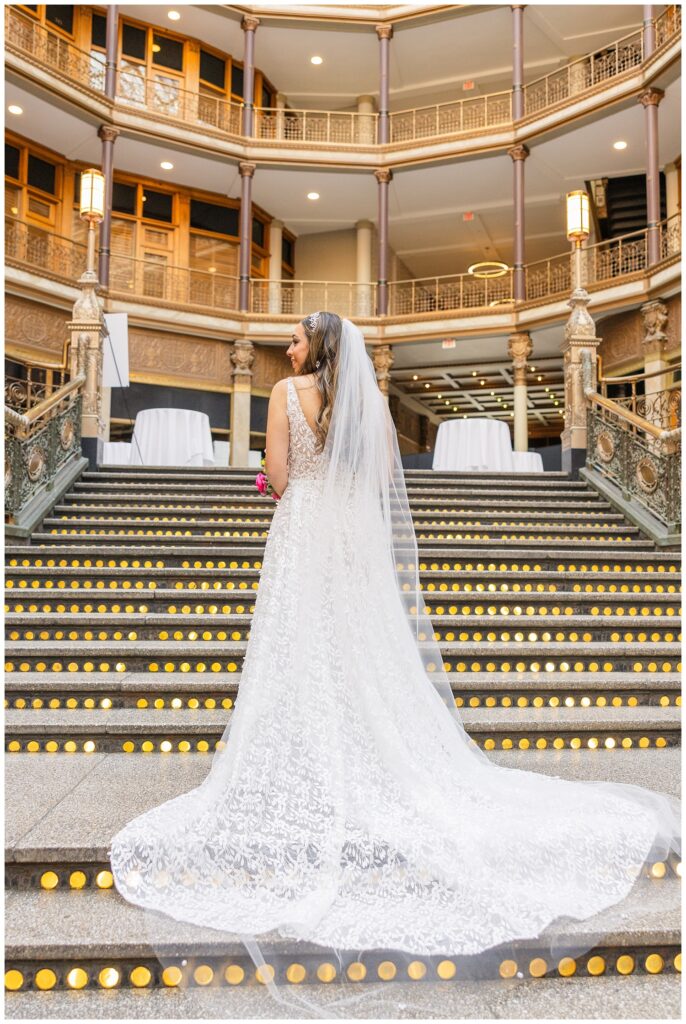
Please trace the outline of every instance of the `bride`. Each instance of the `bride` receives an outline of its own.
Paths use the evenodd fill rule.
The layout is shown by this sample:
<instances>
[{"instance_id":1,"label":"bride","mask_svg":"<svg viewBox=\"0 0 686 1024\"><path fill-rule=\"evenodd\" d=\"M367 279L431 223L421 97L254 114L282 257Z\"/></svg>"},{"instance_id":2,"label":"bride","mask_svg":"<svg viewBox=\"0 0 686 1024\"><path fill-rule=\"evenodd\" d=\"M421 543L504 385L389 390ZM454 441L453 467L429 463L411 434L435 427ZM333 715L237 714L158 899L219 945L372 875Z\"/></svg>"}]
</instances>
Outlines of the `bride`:
<instances>
[{"instance_id":1,"label":"bride","mask_svg":"<svg viewBox=\"0 0 686 1024\"><path fill-rule=\"evenodd\" d=\"M320 310L296 325L288 352L296 375L276 383L269 402L265 468L279 499L270 528L235 710L214 755L210 772L201 785L127 822L111 841L111 859L116 888L126 900L145 908L158 951L162 946L162 917L179 948L184 926L206 929L234 955L238 936L279 999L294 951L304 951L306 981L316 981L316 954L334 950L337 980L377 979L379 962L405 963L410 977L436 978L436 965L450 956L459 976L492 976L507 949L521 977L535 949L554 970L562 953L588 950L606 926L591 918L635 893L646 864L678 849L679 807L675 799L631 784L575 781L497 765L465 734L420 589L417 547L395 430L358 326Z\"/></svg>"}]
</instances>

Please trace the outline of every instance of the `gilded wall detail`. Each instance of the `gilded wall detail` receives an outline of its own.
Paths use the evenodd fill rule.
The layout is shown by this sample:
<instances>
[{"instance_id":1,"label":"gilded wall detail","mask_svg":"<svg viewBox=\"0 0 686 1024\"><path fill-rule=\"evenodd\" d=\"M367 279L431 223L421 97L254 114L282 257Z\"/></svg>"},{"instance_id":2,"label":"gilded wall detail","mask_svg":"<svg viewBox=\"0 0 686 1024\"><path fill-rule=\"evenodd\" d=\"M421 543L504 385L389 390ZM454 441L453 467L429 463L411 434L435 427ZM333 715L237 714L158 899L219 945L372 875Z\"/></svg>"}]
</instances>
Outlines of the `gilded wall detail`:
<instances>
[{"instance_id":1,"label":"gilded wall detail","mask_svg":"<svg viewBox=\"0 0 686 1024\"><path fill-rule=\"evenodd\" d=\"M226 341L186 336L131 327L129 331L129 353L130 371L138 381L167 382L183 386L216 391L229 391L231 387L231 375L230 344Z\"/></svg>"},{"instance_id":2,"label":"gilded wall detail","mask_svg":"<svg viewBox=\"0 0 686 1024\"><path fill-rule=\"evenodd\" d=\"M285 338L283 346L266 346L254 345L254 361L252 365L252 387L253 391L263 390L269 392L277 381L292 374L292 367L285 353L288 346L288 339Z\"/></svg>"},{"instance_id":3,"label":"gilded wall detail","mask_svg":"<svg viewBox=\"0 0 686 1024\"><path fill-rule=\"evenodd\" d=\"M603 372L618 375L618 371L643 365L644 353L642 345L645 330L640 308L606 317L597 322L597 334L602 339L599 350L603 363ZM679 294L662 300L668 309L668 316L665 332L667 336L666 352L670 354L677 351L680 345L681 317L681 302Z\"/></svg>"},{"instance_id":4,"label":"gilded wall detail","mask_svg":"<svg viewBox=\"0 0 686 1024\"><path fill-rule=\"evenodd\" d=\"M50 363L61 358L67 335L66 324L69 318L69 312L51 308L39 303L10 295L6 297L5 312L5 344L7 356L38 360L45 356Z\"/></svg>"}]
</instances>

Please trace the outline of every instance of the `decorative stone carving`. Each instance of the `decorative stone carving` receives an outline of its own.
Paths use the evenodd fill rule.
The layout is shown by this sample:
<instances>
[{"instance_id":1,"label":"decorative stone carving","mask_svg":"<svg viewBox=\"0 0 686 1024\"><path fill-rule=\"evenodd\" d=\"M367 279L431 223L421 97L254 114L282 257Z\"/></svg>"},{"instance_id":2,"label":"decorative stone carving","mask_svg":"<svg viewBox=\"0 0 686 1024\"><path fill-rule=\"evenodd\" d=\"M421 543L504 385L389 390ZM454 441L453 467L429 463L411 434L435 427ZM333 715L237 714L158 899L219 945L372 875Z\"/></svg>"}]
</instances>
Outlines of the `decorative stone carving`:
<instances>
[{"instance_id":1,"label":"decorative stone carving","mask_svg":"<svg viewBox=\"0 0 686 1024\"><path fill-rule=\"evenodd\" d=\"M104 142L109 142L114 143L121 133L119 129L107 124L102 124L98 130L98 137Z\"/></svg>"},{"instance_id":2,"label":"decorative stone carving","mask_svg":"<svg viewBox=\"0 0 686 1024\"><path fill-rule=\"evenodd\" d=\"M511 334L508 341L508 351L513 363L513 372L515 386L522 385L526 386L526 370L528 360L533 351L533 347L530 336L527 332Z\"/></svg>"},{"instance_id":3,"label":"decorative stone carving","mask_svg":"<svg viewBox=\"0 0 686 1024\"><path fill-rule=\"evenodd\" d=\"M563 453L563 468L565 468L565 450L576 449L585 450L587 441L587 411L581 360L581 353L585 349L590 351L592 370L590 386L595 389L596 379L597 351L600 340L596 335L594 321L587 309L591 296L582 288L576 288L567 304L571 307L572 312L565 327L564 340L562 345L565 393L565 424L561 437Z\"/></svg>"},{"instance_id":4,"label":"decorative stone carving","mask_svg":"<svg viewBox=\"0 0 686 1024\"><path fill-rule=\"evenodd\" d=\"M651 86L642 91L637 97L637 101L645 107L652 106L658 106L665 94L664 90Z\"/></svg>"},{"instance_id":5,"label":"decorative stone carving","mask_svg":"<svg viewBox=\"0 0 686 1024\"><path fill-rule=\"evenodd\" d=\"M239 380L249 383L252 376L252 365L254 361L254 348L251 341L242 339L237 339L234 344L231 354L231 359L233 366L233 378L235 383Z\"/></svg>"},{"instance_id":6,"label":"decorative stone carving","mask_svg":"<svg viewBox=\"0 0 686 1024\"><path fill-rule=\"evenodd\" d=\"M663 355L668 333L664 330L668 320L668 310L664 302L658 299L650 301L641 306L641 312L645 334L642 340L644 352L653 355Z\"/></svg>"},{"instance_id":7,"label":"decorative stone carving","mask_svg":"<svg viewBox=\"0 0 686 1024\"><path fill-rule=\"evenodd\" d=\"M256 31L256 30L260 24L260 20L258 17L251 15L246 15L242 18L241 27L244 31Z\"/></svg>"},{"instance_id":8,"label":"decorative stone carving","mask_svg":"<svg viewBox=\"0 0 686 1024\"><path fill-rule=\"evenodd\" d=\"M380 168L374 170L374 175L376 179L379 183L389 183L393 178L393 172L388 168Z\"/></svg>"},{"instance_id":9,"label":"decorative stone carving","mask_svg":"<svg viewBox=\"0 0 686 1024\"><path fill-rule=\"evenodd\" d=\"M253 178L256 168L256 164L251 162L243 161L239 163L239 170L241 177L246 177Z\"/></svg>"},{"instance_id":10,"label":"decorative stone carving","mask_svg":"<svg viewBox=\"0 0 686 1024\"><path fill-rule=\"evenodd\" d=\"M386 396L388 396L388 384L391 376L390 371L393 361L393 354L391 345L382 345L373 347L372 354L373 362L380 391Z\"/></svg>"},{"instance_id":11,"label":"decorative stone carving","mask_svg":"<svg viewBox=\"0 0 686 1024\"><path fill-rule=\"evenodd\" d=\"M375 30L379 40L386 39L391 39L393 35L393 26L388 24L380 24L375 26Z\"/></svg>"},{"instance_id":12,"label":"decorative stone carving","mask_svg":"<svg viewBox=\"0 0 686 1024\"><path fill-rule=\"evenodd\" d=\"M519 143L506 151L513 161L525 161L529 154L529 148L524 144Z\"/></svg>"}]
</instances>

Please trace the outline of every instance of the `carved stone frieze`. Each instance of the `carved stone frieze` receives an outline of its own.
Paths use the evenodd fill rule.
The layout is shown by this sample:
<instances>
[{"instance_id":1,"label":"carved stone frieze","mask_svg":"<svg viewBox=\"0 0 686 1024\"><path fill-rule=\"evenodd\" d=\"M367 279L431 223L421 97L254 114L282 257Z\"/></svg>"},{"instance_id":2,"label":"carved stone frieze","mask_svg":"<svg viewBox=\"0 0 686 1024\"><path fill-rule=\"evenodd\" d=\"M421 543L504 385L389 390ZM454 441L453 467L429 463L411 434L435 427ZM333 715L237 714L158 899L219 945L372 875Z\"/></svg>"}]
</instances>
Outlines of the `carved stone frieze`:
<instances>
[{"instance_id":1,"label":"carved stone frieze","mask_svg":"<svg viewBox=\"0 0 686 1024\"><path fill-rule=\"evenodd\" d=\"M390 345L375 346L372 350L372 358L377 380L381 391L384 395L388 396L388 384L391 376L390 372L393 361L393 351Z\"/></svg>"},{"instance_id":2,"label":"carved stone frieze","mask_svg":"<svg viewBox=\"0 0 686 1024\"><path fill-rule=\"evenodd\" d=\"M515 385L526 385L526 369L528 360L532 353L533 347L530 336L527 332L518 332L511 335L508 340L508 353L513 361L514 381Z\"/></svg>"},{"instance_id":3,"label":"carved stone frieze","mask_svg":"<svg viewBox=\"0 0 686 1024\"><path fill-rule=\"evenodd\" d=\"M66 324L69 314L65 311L49 307L27 299L10 295L6 297L5 310L5 343L8 356L26 352L46 355L52 363L62 352L67 335Z\"/></svg>"}]
</instances>

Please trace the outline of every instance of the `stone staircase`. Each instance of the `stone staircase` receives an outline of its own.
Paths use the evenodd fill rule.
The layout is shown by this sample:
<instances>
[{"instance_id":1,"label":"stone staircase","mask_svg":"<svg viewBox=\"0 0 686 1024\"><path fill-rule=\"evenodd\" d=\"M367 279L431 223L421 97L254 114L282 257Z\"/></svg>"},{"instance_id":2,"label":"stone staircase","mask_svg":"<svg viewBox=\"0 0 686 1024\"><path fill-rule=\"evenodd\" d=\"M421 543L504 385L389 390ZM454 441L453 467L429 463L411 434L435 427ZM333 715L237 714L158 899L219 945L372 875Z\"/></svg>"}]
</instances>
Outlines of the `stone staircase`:
<instances>
[{"instance_id":1,"label":"stone staircase","mask_svg":"<svg viewBox=\"0 0 686 1024\"><path fill-rule=\"evenodd\" d=\"M235 1018L279 1015L241 947L229 965L190 957L183 969L163 971L145 943L141 915L114 891L106 855L110 837L129 818L202 782L236 697L273 504L254 490L255 471L124 468L83 474L30 540L6 547L7 990L6 1009L9 1017L120 1017L227 1016L223 992L200 992L208 973L231 999ZM500 476L406 471L419 548L422 584L458 706L471 737L499 763L575 778L629 781L670 792L678 792L680 679L679 554L655 547L587 485L560 474ZM427 960L423 981L384 977L381 964L370 963L366 982L391 992L394 1007L412 1004L415 1017L431 987L442 985L447 1016L573 1016L592 999L610 1016L678 1016L679 915L660 909L680 880L680 863L652 867L655 898L649 908L637 902L626 920L608 915L606 945L575 962L545 965L517 964L526 977L509 994L501 979L479 984L478 991L448 983L456 967ZM322 987L325 967L314 956L305 965L307 980ZM291 961L286 943L275 970L287 972Z\"/></svg>"}]
</instances>

